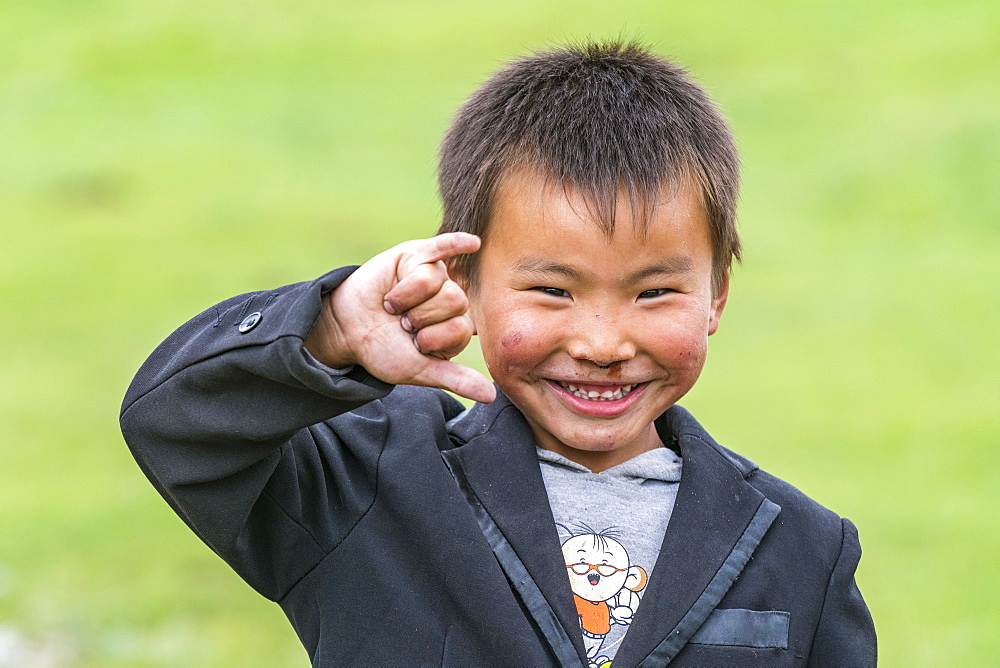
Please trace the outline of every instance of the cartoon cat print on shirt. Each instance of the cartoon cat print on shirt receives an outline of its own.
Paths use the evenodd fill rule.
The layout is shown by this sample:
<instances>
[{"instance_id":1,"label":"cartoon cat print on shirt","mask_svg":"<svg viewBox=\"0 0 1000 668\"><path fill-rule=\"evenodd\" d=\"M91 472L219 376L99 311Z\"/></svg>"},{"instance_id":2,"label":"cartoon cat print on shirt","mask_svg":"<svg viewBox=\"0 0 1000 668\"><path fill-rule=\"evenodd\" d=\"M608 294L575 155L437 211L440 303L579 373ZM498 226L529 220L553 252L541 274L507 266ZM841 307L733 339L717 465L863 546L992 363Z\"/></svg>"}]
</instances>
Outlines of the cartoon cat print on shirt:
<instances>
[{"instance_id":1,"label":"cartoon cat print on shirt","mask_svg":"<svg viewBox=\"0 0 1000 668\"><path fill-rule=\"evenodd\" d=\"M618 539L618 535L614 527L596 531L582 524L576 530L560 525L558 526L570 536L561 545L583 633L584 642L590 667L597 668L611 664L608 657L600 655L605 639L614 624L628 626L640 601L639 591L646 586L647 574L642 567L632 564L626 549Z\"/></svg>"}]
</instances>

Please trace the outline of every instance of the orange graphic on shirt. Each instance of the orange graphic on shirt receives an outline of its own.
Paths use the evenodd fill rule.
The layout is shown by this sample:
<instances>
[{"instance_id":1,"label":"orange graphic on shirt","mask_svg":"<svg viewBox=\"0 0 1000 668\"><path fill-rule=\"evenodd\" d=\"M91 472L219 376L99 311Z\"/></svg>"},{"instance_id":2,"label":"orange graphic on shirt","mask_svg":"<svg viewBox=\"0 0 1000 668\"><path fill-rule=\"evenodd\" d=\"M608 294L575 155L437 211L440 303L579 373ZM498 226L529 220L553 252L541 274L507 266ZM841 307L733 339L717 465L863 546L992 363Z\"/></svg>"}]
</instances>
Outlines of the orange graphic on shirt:
<instances>
[{"instance_id":1,"label":"orange graphic on shirt","mask_svg":"<svg viewBox=\"0 0 1000 668\"><path fill-rule=\"evenodd\" d=\"M605 635L611 631L611 619L610 608L605 601L593 602L584 599L578 595L574 594L574 598L581 625L584 630L595 635Z\"/></svg>"}]
</instances>

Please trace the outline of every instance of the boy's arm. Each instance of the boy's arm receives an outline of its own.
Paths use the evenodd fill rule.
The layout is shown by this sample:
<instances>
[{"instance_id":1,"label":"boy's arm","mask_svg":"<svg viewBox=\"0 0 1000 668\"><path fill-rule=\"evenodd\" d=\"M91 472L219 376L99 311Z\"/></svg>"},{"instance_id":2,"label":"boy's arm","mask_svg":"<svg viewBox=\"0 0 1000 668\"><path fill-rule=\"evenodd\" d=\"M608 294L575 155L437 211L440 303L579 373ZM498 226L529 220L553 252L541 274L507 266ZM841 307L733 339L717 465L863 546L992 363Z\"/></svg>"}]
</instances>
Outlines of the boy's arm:
<instances>
[{"instance_id":1,"label":"boy's arm","mask_svg":"<svg viewBox=\"0 0 1000 668\"><path fill-rule=\"evenodd\" d=\"M872 618L855 581L855 572L861 557L861 550L856 528L849 520L843 519L841 552L829 580L819 624L813 642L809 660L809 666L843 666L874 667L877 660L877 648L875 631Z\"/></svg>"},{"instance_id":2,"label":"boy's arm","mask_svg":"<svg viewBox=\"0 0 1000 668\"><path fill-rule=\"evenodd\" d=\"M365 468L365 456L374 461L381 444L377 421L367 420L372 433L354 437L342 433L325 421L387 394L393 387L355 362L370 361L375 368L392 365L380 361L376 345L354 345L366 322L356 313L341 330L349 343L348 367L337 370L318 362L305 347L330 293L349 287L346 279L364 270L339 269L315 281L233 298L189 321L158 347L139 371L126 396L121 415L122 431L140 466L167 501L199 536L267 597L278 598L337 542L366 509L370 470ZM401 328L400 315L393 317L403 337L385 336L392 349L380 352L385 358L404 353L404 342L416 351L420 341ZM451 363L433 357L411 381L448 386L447 377L439 384L432 370ZM429 306L413 312L424 329L448 320L429 313L437 292L424 290ZM393 383L406 381L402 374L385 378ZM327 504L325 494L335 494L337 504ZM453 308L438 308L438 313L454 314ZM321 341L317 356L328 350Z\"/></svg>"}]
</instances>

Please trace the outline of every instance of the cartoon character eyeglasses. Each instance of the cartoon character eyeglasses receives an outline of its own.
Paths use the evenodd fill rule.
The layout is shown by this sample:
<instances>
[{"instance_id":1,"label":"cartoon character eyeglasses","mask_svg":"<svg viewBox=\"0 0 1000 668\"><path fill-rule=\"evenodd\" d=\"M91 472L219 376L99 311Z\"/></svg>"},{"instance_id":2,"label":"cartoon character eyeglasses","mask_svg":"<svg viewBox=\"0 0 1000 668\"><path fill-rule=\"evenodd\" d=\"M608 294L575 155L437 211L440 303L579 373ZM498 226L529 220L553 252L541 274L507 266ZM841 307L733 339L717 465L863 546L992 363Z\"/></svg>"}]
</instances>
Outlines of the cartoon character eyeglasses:
<instances>
[{"instance_id":1,"label":"cartoon character eyeglasses","mask_svg":"<svg viewBox=\"0 0 1000 668\"><path fill-rule=\"evenodd\" d=\"M566 565L570 569L577 575L583 575L592 570L596 571L600 575L604 577L610 576L617 572L627 571L627 568L618 568L609 564L592 564L583 562Z\"/></svg>"}]
</instances>

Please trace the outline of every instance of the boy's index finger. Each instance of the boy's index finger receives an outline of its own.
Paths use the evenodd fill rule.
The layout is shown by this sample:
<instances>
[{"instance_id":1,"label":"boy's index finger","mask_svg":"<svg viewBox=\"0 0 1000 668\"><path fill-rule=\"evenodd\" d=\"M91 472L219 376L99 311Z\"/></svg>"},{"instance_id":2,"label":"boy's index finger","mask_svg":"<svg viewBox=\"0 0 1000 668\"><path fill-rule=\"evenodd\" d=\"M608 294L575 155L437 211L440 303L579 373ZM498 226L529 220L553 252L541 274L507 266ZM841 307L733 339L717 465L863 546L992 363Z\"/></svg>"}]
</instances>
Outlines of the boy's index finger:
<instances>
[{"instance_id":1,"label":"boy's index finger","mask_svg":"<svg viewBox=\"0 0 1000 668\"><path fill-rule=\"evenodd\" d=\"M481 242L478 236L462 232L452 232L425 239L409 242L408 252L416 264L432 263L446 260L457 255L474 252L480 249Z\"/></svg>"}]
</instances>

